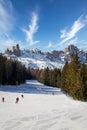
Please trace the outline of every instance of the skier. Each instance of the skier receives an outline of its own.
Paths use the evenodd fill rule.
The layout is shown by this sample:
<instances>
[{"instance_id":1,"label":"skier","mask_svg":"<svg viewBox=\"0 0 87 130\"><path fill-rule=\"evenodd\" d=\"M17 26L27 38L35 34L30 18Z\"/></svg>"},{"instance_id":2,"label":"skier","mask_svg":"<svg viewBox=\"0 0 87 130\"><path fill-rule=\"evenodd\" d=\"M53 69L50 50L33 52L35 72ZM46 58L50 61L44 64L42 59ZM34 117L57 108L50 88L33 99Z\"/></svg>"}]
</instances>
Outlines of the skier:
<instances>
[{"instance_id":1,"label":"skier","mask_svg":"<svg viewBox=\"0 0 87 130\"><path fill-rule=\"evenodd\" d=\"M16 101L17 104L19 100L19 99L17 96Z\"/></svg>"},{"instance_id":2,"label":"skier","mask_svg":"<svg viewBox=\"0 0 87 130\"><path fill-rule=\"evenodd\" d=\"M24 98L24 95L22 93L21 97Z\"/></svg>"},{"instance_id":3,"label":"skier","mask_svg":"<svg viewBox=\"0 0 87 130\"><path fill-rule=\"evenodd\" d=\"M4 97L2 97L2 102L4 102Z\"/></svg>"}]
</instances>

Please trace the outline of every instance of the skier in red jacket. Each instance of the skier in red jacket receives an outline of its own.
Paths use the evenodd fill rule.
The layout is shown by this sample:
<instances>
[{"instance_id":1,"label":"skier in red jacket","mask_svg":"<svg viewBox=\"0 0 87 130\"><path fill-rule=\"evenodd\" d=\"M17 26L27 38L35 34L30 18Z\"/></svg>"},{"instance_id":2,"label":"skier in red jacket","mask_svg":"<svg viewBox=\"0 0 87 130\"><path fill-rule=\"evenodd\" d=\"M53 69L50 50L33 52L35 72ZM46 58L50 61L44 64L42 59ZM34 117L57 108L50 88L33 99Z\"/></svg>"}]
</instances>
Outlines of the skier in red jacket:
<instances>
[{"instance_id":1,"label":"skier in red jacket","mask_svg":"<svg viewBox=\"0 0 87 130\"><path fill-rule=\"evenodd\" d=\"M18 103L19 99L19 97L16 98L16 103Z\"/></svg>"},{"instance_id":2,"label":"skier in red jacket","mask_svg":"<svg viewBox=\"0 0 87 130\"><path fill-rule=\"evenodd\" d=\"M4 97L2 97L2 102L4 102Z\"/></svg>"}]
</instances>

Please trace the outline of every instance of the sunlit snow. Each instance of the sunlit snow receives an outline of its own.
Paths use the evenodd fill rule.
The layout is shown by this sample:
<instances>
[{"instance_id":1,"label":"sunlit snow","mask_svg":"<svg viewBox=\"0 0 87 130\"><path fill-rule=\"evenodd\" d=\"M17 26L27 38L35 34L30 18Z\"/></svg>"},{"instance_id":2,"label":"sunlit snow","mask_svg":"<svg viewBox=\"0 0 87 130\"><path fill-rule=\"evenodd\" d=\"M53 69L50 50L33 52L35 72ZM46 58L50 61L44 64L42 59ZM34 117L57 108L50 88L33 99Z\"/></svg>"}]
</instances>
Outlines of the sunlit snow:
<instances>
[{"instance_id":1,"label":"sunlit snow","mask_svg":"<svg viewBox=\"0 0 87 130\"><path fill-rule=\"evenodd\" d=\"M27 81L27 84L23 84L16 87L17 86L0 86L0 130L87 130L87 103L85 102L75 101L61 92L61 90L56 88L51 88L40 83L34 80L29 80L31 81ZM16 99L16 97L19 97L19 102L17 103L15 103ZM2 102L2 97L6 98L5 99L5 102ZM21 97L21 94L25 95L24 96L24 98Z\"/></svg>"}]
</instances>

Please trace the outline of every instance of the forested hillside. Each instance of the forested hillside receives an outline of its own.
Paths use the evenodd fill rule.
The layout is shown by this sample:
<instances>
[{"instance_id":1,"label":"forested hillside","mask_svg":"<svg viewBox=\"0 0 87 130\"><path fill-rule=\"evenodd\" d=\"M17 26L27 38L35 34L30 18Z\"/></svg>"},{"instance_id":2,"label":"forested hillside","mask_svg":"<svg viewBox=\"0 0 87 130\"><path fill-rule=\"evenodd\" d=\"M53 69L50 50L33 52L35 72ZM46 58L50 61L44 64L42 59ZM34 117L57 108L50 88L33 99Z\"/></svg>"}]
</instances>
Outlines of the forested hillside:
<instances>
[{"instance_id":1,"label":"forested hillside","mask_svg":"<svg viewBox=\"0 0 87 130\"><path fill-rule=\"evenodd\" d=\"M59 87L63 90L62 91L69 95L75 99L85 101L87 100L87 65L85 64L80 63L80 61L78 59L78 55L76 54L74 55L73 55L70 63L66 62L66 63L62 70L56 68L54 69L49 69L48 67L45 69L40 69L42 70L36 69L31 68L33 69L27 68L26 70L25 66L18 62L13 60L9 60L1 55L0 56L0 84L4 84L2 85L8 84L12 84L12 85L16 84L24 83L26 79L36 79L40 82L46 85L55 87Z\"/></svg>"},{"instance_id":2,"label":"forested hillside","mask_svg":"<svg viewBox=\"0 0 87 130\"><path fill-rule=\"evenodd\" d=\"M19 62L12 60L8 60L5 56L4 58L1 54L0 57L0 84L4 84L2 85L8 84L12 85L17 84L15 85L22 83L26 82L25 81L25 79L29 79L32 78L28 70L28 68L27 70L23 64L22 66Z\"/></svg>"},{"instance_id":3,"label":"forested hillside","mask_svg":"<svg viewBox=\"0 0 87 130\"><path fill-rule=\"evenodd\" d=\"M62 90L69 94L71 96L75 99L81 100L85 101L83 100L87 100L87 65L85 64L81 64L78 60L78 56L77 54L73 56L72 59L70 63L66 63L62 71L61 76L61 86Z\"/></svg>"},{"instance_id":4,"label":"forested hillside","mask_svg":"<svg viewBox=\"0 0 87 130\"><path fill-rule=\"evenodd\" d=\"M87 65L85 64L80 63L80 61L78 59L78 55L76 54L77 55L72 55L72 58L70 63L66 62L66 63L62 70L56 68L52 70L51 70L48 68L40 70L33 70L33 68L31 72L33 75L33 77L36 77L38 81L44 83L46 85L57 87L60 87L64 93L68 94L69 95L75 99L85 101L87 100Z\"/></svg>"}]
</instances>

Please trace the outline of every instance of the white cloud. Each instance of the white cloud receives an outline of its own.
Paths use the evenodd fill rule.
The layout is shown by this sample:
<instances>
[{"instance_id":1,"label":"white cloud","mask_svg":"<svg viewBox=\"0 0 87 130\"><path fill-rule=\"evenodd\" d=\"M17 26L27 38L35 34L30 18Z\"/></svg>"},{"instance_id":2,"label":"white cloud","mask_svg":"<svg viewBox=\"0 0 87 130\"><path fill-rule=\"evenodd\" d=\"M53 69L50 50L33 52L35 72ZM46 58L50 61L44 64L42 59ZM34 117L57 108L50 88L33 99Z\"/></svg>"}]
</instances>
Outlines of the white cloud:
<instances>
[{"instance_id":1,"label":"white cloud","mask_svg":"<svg viewBox=\"0 0 87 130\"><path fill-rule=\"evenodd\" d=\"M38 17L37 13L33 12L32 15L31 21L29 25L28 29L23 29L24 33L25 31L26 37L26 41L31 45L33 45L40 42L35 40L34 39L34 35L38 30L38 24L37 26L38 22Z\"/></svg>"},{"instance_id":2,"label":"white cloud","mask_svg":"<svg viewBox=\"0 0 87 130\"><path fill-rule=\"evenodd\" d=\"M69 44L76 45L74 44L78 43L78 39L76 38L74 38L70 40L65 44L67 45L71 45Z\"/></svg>"},{"instance_id":3,"label":"white cloud","mask_svg":"<svg viewBox=\"0 0 87 130\"><path fill-rule=\"evenodd\" d=\"M17 42L9 37L10 33L12 30L14 26L15 22L14 15L14 11L13 6L11 0L0 0L0 46L3 52L6 48L9 48L16 44Z\"/></svg>"},{"instance_id":4,"label":"white cloud","mask_svg":"<svg viewBox=\"0 0 87 130\"><path fill-rule=\"evenodd\" d=\"M4 52L7 48L12 49L12 46L16 46L14 45L18 44L20 45L20 48L24 48L23 43L20 41L14 40L16 39L7 38L7 39L0 41L1 51L3 51Z\"/></svg>"},{"instance_id":5,"label":"white cloud","mask_svg":"<svg viewBox=\"0 0 87 130\"><path fill-rule=\"evenodd\" d=\"M55 44L54 44L50 41L49 41L47 46L43 47L46 49L49 48L47 49L51 49L55 48Z\"/></svg>"},{"instance_id":6,"label":"white cloud","mask_svg":"<svg viewBox=\"0 0 87 130\"><path fill-rule=\"evenodd\" d=\"M12 4L10 0L0 0L0 32L3 33L8 33L10 30L11 32L11 30L13 27L14 22L13 13L13 8Z\"/></svg>"},{"instance_id":7,"label":"white cloud","mask_svg":"<svg viewBox=\"0 0 87 130\"><path fill-rule=\"evenodd\" d=\"M67 35L67 31L64 29L60 31L61 33L60 39L61 38L65 38Z\"/></svg>"},{"instance_id":8,"label":"white cloud","mask_svg":"<svg viewBox=\"0 0 87 130\"><path fill-rule=\"evenodd\" d=\"M5 40L1 41L0 46L3 48L1 48L3 52L6 48L12 49L11 48L12 46L18 43L14 41L15 40L9 39L7 40L3 41Z\"/></svg>"},{"instance_id":9,"label":"white cloud","mask_svg":"<svg viewBox=\"0 0 87 130\"><path fill-rule=\"evenodd\" d=\"M81 41L78 41L76 45L79 46L80 49L83 50L81 49L87 50L87 41L83 40L79 40Z\"/></svg>"},{"instance_id":10,"label":"white cloud","mask_svg":"<svg viewBox=\"0 0 87 130\"><path fill-rule=\"evenodd\" d=\"M49 48L53 47L53 45L51 41L49 41L47 48Z\"/></svg>"},{"instance_id":11,"label":"white cloud","mask_svg":"<svg viewBox=\"0 0 87 130\"><path fill-rule=\"evenodd\" d=\"M60 38L62 39L60 43L61 44L63 44L67 42L76 36L77 33L83 28L87 25L87 17L82 15L82 16L79 17L73 24L69 31L65 30L67 29L61 30L61 34Z\"/></svg>"}]
</instances>

